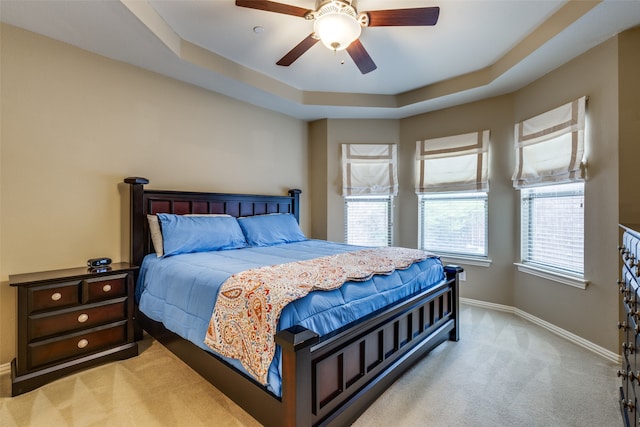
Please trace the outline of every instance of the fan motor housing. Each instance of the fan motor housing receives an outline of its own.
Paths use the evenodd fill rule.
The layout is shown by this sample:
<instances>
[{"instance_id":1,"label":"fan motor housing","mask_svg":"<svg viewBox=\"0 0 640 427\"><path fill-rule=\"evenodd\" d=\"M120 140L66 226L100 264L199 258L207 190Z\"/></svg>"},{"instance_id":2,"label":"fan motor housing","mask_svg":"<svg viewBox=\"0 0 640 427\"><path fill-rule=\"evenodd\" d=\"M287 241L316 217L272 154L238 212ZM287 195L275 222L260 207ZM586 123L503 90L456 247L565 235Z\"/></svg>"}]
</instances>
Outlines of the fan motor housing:
<instances>
[{"instance_id":1,"label":"fan motor housing","mask_svg":"<svg viewBox=\"0 0 640 427\"><path fill-rule=\"evenodd\" d=\"M316 12L320 12L323 7L327 5L332 4L337 8L351 8L354 12L354 17L357 12L357 0L316 0L316 6L315 8Z\"/></svg>"},{"instance_id":2,"label":"fan motor housing","mask_svg":"<svg viewBox=\"0 0 640 427\"><path fill-rule=\"evenodd\" d=\"M369 17L367 13L362 13L358 14L357 9L357 0L316 0L316 9L306 14L305 19L310 20L314 20L328 13L337 13L350 16L359 23L361 27L367 27L369 24Z\"/></svg>"}]
</instances>

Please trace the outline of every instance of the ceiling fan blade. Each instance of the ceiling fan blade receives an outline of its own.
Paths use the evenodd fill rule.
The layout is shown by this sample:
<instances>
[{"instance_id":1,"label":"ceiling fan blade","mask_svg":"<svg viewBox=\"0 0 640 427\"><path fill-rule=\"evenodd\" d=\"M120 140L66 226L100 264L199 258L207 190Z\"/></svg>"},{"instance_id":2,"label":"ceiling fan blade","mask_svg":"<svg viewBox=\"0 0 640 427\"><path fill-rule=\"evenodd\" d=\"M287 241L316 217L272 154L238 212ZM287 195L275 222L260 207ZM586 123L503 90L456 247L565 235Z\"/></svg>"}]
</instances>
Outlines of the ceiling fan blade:
<instances>
[{"instance_id":1,"label":"ceiling fan blade","mask_svg":"<svg viewBox=\"0 0 640 427\"><path fill-rule=\"evenodd\" d=\"M368 26L372 27L379 26L431 26L436 24L438 20L440 9L439 7L426 7L422 8L402 9L371 11L367 11L369 18L369 22Z\"/></svg>"},{"instance_id":2,"label":"ceiling fan blade","mask_svg":"<svg viewBox=\"0 0 640 427\"><path fill-rule=\"evenodd\" d=\"M264 0L236 0L235 4L237 6L261 10L295 16L304 17L310 10L291 5Z\"/></svg>"},{"instance_id":3,"label":"ceiling fan blade","mask_svg":"<svg viewBox=\"0 0 640 427\"><path fill-rule=\"evenodd\" d=\"M349 45L346 50L349 54L361 72L362 74L366 74L376 69L377 67L362 44L359 39L357 39Z\"/></svg>"},{"instance_id":4,"label":"ceiling fan blade","mask_svg":"<svg viewBox=\"0 0 640 427\"><path fill-rule=\"evenodd\" d=\"M275 64L279 65L284 66L289 66L319 41L312 33L303 40L290 51L282 58Z\"/></svg>"}]
</instances>

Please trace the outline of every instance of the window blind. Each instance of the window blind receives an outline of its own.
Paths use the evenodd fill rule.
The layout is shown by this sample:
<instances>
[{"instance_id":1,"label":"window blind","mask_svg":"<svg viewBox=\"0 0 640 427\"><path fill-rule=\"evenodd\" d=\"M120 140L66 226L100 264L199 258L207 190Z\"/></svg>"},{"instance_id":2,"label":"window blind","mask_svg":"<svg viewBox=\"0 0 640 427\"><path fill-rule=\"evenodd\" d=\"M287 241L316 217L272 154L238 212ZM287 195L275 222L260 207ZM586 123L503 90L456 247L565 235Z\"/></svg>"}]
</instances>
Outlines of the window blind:
<instances>
[{"instance_id":1,"label":"window blind","mask_svg":"<svg viewBox=\"0 0 640 427\"><path fill-rule=\"evenodd\" d=\"M382 195L397 195L398 190L397 167L397 144L342 144L342 165L343 187L343 196Z\"/></svg>"},{"instance_id":2,"label":"window blind","mask_svg":"<svg viewBox=\"0 0 640 427\"><path fill-rule=\"evenodd\" d=\"M392 196L370 197L357 196L355 197L345 197L345 206L344 204L345 215L344 242L350 244L368 246L388 246L392 245L393 237L393 227Z\"/></svg>"},{"instance_id":3,"label":"window blind","mask_svg":"<svg viewBox=\"0 0 640 427\"><path fill-rule=\"evenodd\" d=\"M487 230L488 197L486 192L474 192L472 193L455 193L424 195L419 196L420 219L419 240L419 247L440 254L460 255L475 257L486 257L488 253Z\"/></svg>"},{"instance_id":4,"label":"window blind","mask_svg":"<svg viewBox=\"0 0 640 427\"><path fill-rule=\"evenodd\" d=\"M416 142L416 167L415 190L417 194L440 192L451 192L488 191L488 161L489 129L476 132L421 141Z\"/></svg>"},{"instance_id":5,"label":"window blind","mask_svg":"<svg viewBox=\"0 0 640 427\"><path fill-rule=\"evenodd\" d=\"M515 124L515 168L512 180L515 188L524 188L538 185L579 181L584 179L584 138L586 97L582 97L574 101L534 117Z\"/></svg>"},{"instance_id":6,"label":"window blind","mask_svg":"<svg viewBox=\"0 0 640 427\"><path fill-rule=\"evenodd\" d=\"M529 263L580 276L584 275L584 183L574 183L540 187L522 190L521 228L523 233L522 244L522 259L524 263Z\"/></svg>"}]
</instances>

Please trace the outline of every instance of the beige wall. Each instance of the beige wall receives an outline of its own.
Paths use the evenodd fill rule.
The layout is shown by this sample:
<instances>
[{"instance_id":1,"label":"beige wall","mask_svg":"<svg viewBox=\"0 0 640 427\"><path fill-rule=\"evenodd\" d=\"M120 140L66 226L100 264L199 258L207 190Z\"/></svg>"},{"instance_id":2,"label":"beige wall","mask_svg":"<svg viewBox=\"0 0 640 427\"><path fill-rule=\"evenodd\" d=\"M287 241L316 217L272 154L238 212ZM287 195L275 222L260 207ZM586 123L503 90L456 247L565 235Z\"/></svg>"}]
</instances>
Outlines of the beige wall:
<instances>
[{"instance_id":1,"label":"beige wall","mask_svg":"<svg viewBox=\"0 0 640 427\"><path fill-rule=\"evenodd\" d=\"M617 225L618 221L618 89L617 66L618 51L616 37L591 50L516 93L514 103L514 120L518 121L584 95L588 95L587 112L586 147L588 164L587 179L585 187L585 276L590 282L586 290L577 289L522 273L516 272L514 278L514 291L515 305L522 310L587 339L614 352L619 352L617 330L613 327L617 321L618 299L615 283L618 273L616 245L618 237Z\"/></svg>"},{"instance_id":2,"label":"beige wall","mask_svg":"<svg viewBox=\"0 0 640 427\"><path fill-rule=\"evenodd\" d=\"M316 146L323 143L326 147L326 174L320 178L325 180L326 189L325 198L327 218L327 240L344 242L344 206L342 194L341 143L398 143L399 127L399 120L363 120L357 119L347 120L330 119L312 123L313 126L326 126L324 131L326 138L324 142L316 140L310 141L310 146ZM396 204L394 227L394 232L398 233L398 207ZM401 188L406 187L407 183L400 182ZM317 177L313 176L311 182L315 181ZM311 209L316 210L315 205ZM315 195L316 200L319 195Z\"/></svg>"},{"instance_id":3,"label":"beige wall","mask_svg":"<svg viewBox=\"0 0 640 427\"><path fill-rule=\"evenodd\" d=\"M562 328L615 353L619 353L618 336L615 326L618 306L615 282L618 275L618 261L615 249L618 238L618 150L629 154L624 174L630 188L634 182L631 175L636 174L640 115L637 101L640 97L638 86L640 38L637 29L619 36L625 50L618 51L618 37L613 38L520 90L507 95L395 121L328 121L326 136L327 161L326 192L327 236L338 241L342 238L343 217L339 183L339 142L390 142L397 138L399 143L399 172L400 190L396 205L396 244L411 247L417 246L417 198L413 192L415 140L487 129L491 131L489 214L489 256L493 263L488 267L465 265L468 280L462 283L461 296L515 307ZM513 263L519 261L519 193L512 188L511 179L514 165L513 142L513 123L558 106L583 95L589 95L587 141L588 169L585 203L585 276L591 282L585 291L517 271ZM626 202L629 221L640 223L640 202ZM618 147L618 130L625 135L624 146ZM619 57L621 63L620 82L618 75ZM369 135L361 132L377 130Z\"/></svg>"},{"instance_id":4,"label":"beige wall","mask_svg":"<svg viewBox=\"0 0 640 427\"><path fill-rule=\"evenodd\" d=\"M0 182L0 363L8 363L15 356L15 291L7 285L8 274L81 266L91 257L108 256L115 261L128 260L126 214L128 187L121 183L126 176L142 176L151 180L150 188L200 190L247 193L286 194L287 188L302 188L302 227L305 232L310 228L307 204L307 126L305 122L259 108L14 28L3 24L1 31L2 40Z\"/></svg>"},{"instance_id":5,"label":"beige wall","mask_svg":"<svg viewBox=\"0 0 640 427\"><path fill-rule=\"evenodd\" d=\"M326 240L327 238L328 215L327 198L329 184L327 176L328 170L328 155L327 142L328 120L319 120L309 124L309 154L308 165L309 175L315 178L308 183L310 188L309 205L313 207L310 211L310 223L311 221L310 237Z\"/></svg>"},{"instance_id":6,"label":"beige wall","mask_svg":"<svg viewBox=\"0 0 640 427\"><path fill-rule=\"evenodd\" d=\"M620 88L619 93L619 162L620 168L619 178L620 194L619 205L621 222L640 224L640 208L638 162L640 156L640 27L622 33L619 37L619 51L618 68Z\"/></svg>"},{"instance_id":7,"label":"beige wall","mask_svg":"<svg viewBox=\"0 0 640 427\"><path fill-rule=\"evenodd\" d=\"M402 207L401 234L403 244L417 246L418 201L413 188L414 164L416 141L432 138L472 132L486 129L490 129L489 176L490 185L488 222L489 236L489 257L492 261L491 267L481 267L464 264L467 280L461 283L461 296L511 306L513 305L512 286L513 254L517 252L517 214L515 210L517 195L510 182L514 162L512 145L513 139L512 96L507 95L434 112L402 120L401 124L402 162L407 167L401 168L404 181L409 183L401 194L399 203Z\"/></svg>"}]
</instances>

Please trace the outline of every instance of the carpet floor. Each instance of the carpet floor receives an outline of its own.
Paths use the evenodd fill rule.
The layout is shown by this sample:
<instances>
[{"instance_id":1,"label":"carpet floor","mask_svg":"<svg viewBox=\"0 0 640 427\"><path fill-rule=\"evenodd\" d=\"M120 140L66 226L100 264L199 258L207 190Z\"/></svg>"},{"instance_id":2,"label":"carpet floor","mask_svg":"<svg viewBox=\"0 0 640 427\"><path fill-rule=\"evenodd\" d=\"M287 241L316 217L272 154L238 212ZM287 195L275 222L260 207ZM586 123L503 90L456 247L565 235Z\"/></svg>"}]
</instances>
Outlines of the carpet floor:
<instances>
[{"instance_id":1,"label":"carpet floor","mask_svg":"<svg viewBox=\"0 0 640 427\"><path fill-rule=\"evenodd\" d=\"M355 427L386 426L539 426L612 427L622 425L618 404L619 379L614 375L618 366L512 314L461 304L461 341L447 342L437 348L390 387L355 423ZM259 426L257 422L153 339L146 337L140 344L140 355L134 358L97 367L60 379L33 391L16 397L10 397L10 379L8 374L0 376L0 426L38 427L75 426Z\"/></svg>"}]
</instances>

